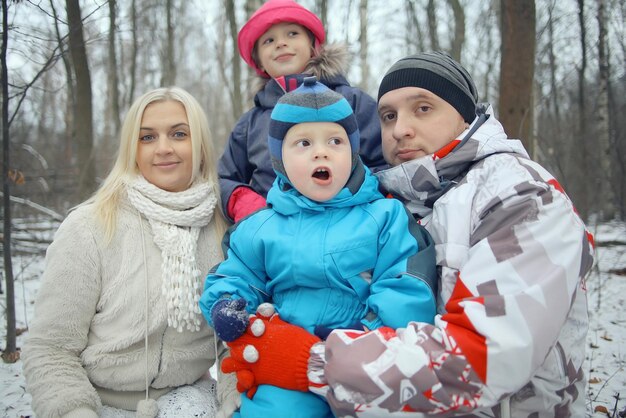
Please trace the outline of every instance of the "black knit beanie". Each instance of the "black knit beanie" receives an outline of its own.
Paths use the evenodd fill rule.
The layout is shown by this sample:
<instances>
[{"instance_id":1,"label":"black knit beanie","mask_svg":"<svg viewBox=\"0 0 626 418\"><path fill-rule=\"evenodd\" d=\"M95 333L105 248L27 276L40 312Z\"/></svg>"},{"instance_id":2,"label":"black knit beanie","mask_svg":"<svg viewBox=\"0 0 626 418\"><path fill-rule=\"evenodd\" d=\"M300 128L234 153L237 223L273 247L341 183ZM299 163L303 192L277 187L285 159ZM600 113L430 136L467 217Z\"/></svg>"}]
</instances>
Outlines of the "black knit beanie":
<instances>
[{"instance_id":1,"label":"black knit beanie","mask_svg":"<svg viewBox=\"0 0 626 418\"><path fill-rule=\"evenodd\" d=\"M411 55L401 59L391 66L384 76L380 85L378 93L378 101L387 92L405 87L418 87L428 90L440 97L454 107L462 116L466 122L472 123L476 115L476 104L478 99L475 85L469 73L457 62L444 52L426 52Z\"/></svg>"}]
</instances>

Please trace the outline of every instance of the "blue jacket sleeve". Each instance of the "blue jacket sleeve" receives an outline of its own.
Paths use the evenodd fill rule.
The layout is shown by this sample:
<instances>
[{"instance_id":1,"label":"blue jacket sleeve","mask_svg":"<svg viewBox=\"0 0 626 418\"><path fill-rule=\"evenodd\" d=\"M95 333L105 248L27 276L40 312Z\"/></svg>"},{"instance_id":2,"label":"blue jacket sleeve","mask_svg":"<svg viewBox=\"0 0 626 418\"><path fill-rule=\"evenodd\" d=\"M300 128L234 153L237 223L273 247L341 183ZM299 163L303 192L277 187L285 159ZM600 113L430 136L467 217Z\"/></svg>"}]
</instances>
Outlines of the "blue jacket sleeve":
<instances>
[{"instance_id":1,"label":"blue jacket sleeve","mask_svg":"<svg viewBox=\"0 0 626 418\"><path fill-rule=\"evenodd\" d=\"M259 249L260 241L253 238L258 230L258 225L263 223L257 219L268 211L262 211L232 226L223 238L223 247L226 259L211 269L205 281L204 290L199 302L200 308L209 325L213 326L210 314L214 304L221 298L227 296L235 299L242 298L247 301L247 309L249 313L254 313L259 304L269 301L266 289L267 278L262 257L259 256Z\"/></svg>"},{"instance_id":2,"label":"blue jacket sleeve","mask_svg":"<svg viewBox=\"0 0 626 418\"><path fill-rule=\"evenodd\" d=\"M377 204L390 206L385 212L385 216L380 227L378 260L372 276L370 295L367 301L369 312L376 314L376 318L363 320L363 324L371 329L385 325L393 328L406 327L410 321L433 323L436 309L437 276L434 243L428 232L416 222L399 201L392 199L382 199Z\"/></svg>"}]
</instances>

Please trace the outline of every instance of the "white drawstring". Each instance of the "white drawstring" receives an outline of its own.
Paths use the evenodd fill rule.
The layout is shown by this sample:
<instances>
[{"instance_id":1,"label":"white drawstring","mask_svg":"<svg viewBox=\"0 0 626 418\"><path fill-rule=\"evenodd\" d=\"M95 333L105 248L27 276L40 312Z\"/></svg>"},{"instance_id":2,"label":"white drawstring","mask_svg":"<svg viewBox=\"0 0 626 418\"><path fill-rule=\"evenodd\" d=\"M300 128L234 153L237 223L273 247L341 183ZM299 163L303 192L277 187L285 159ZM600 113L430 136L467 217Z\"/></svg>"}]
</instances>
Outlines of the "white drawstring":
<instances>
[{"instance_id":1,"label":"white drawstring","mask_svg":"<svg viewBox=\"0 0 626 418\"><path fill-rule=\"evenodd\" d=\"M148 323L149 303L149 298L147 264L143 223L140 212L138 212L140 229L141 233L142 249L144 265L145 297L145 334L144 338L145 348L145 374L146 396L146 400L140 400L137 405L136 417L141 418L155 418L158 414L158 406L157 401L149 398L149 390L148 365L149 364L148 357L148 335L149 327Z\"/></svg>"},{"instance_id":2,"label":"white drawstring","mask_svg":"<svg viewBox=\"0 0 626 418\"><path fill-rule=\"evenodd\" d=\"M147 263L145 247L145 241L143 223L141 215L138 211L138 214L141 234L142 246L143 261L144 266L145 292L145 334L144 338L145 348L145 373L146 395L146 401L149 397L149 389L148 366L148 325L149 297L148 284Z\"/></svg>"},{"instance_id":3,"label":"white drawstring","mask_svg":"<svg viewBox=\"0 0 626 418\"><path fill-rule=\"evenodd\" d=\"M510 401L510 397L507 397L500 402L501 410L501 417L504 418L511 418Z\"/></svg>"}]
</instances>

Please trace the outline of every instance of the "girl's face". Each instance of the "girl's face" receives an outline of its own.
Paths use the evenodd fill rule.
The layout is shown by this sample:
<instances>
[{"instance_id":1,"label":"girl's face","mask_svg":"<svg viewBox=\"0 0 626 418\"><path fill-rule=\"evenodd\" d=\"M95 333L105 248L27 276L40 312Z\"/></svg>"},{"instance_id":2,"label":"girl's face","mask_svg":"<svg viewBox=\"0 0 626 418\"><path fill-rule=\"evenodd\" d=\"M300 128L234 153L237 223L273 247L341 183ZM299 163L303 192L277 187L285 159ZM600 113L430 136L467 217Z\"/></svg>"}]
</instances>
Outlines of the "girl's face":
<instances>
[{"instance_id":1,"label":"girl's face","mask_svg":"<svg viewBox=\"0 0 626 418\"><path fill-rule=\"evenodd\" d=\"M301 73L305 68L312 55L313 51L311 40L306 29L300 25L294 23L285 22L272 25L257 41L256 45L259 67L273 78L291 74Z\"/></svg>"},{"instance_id":2,"label":"girl's face","mask_svg":"<svg viewBox=\"0 0 626 418\"><path fill-rule=\"evenodd\" d=\"M438 96L428 90L416 87L404 87L385 93L381 98L378 105L378 111L381 123L381 131L383 155L386 161L393 166L434 153L461 135L468 125L454 107Z\"/></svg>"},{"instance_id":3,"label":"girl's face","mask_svg":"<svg viewBox=\"0 0 626 418\"><path fill-rule=\"evenodd\" d=\"M153 102L145 108L141 122L137 148L136 163L140 172L148 182L166 191L177 192L185 190L189 187L193 171L191 133L184 105L177 101Z\"/></svg>"}]
</instances>

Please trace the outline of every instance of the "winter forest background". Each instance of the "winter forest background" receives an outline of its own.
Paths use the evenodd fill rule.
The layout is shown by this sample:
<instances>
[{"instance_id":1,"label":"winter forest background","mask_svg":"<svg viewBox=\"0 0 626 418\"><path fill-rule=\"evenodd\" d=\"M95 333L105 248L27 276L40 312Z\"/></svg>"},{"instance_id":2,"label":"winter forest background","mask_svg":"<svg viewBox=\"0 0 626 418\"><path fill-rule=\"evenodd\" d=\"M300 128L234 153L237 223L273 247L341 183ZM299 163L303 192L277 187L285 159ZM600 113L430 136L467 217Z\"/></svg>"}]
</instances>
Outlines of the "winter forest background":
<instances>
[{"instance_id":1,"label":"winter forest background","mask_svg":"<svg viewBox=\"0 0 626 418\"><path fill-rule=\"evenodd\" d=\"M19 330L15 320L14 263L18 272L25 272L24 263L38 266L57 226L70 208L92 194L114 161L121 121L131 102L143 92L159 86L178 85L192 92L207 110L214 140L220 153L237 118L253 104L255 77L238 55L236 47L237 31L262 2L258 0L0 0L2 7L2 117L2 242L3 264L0 283L2 320L6 319L6 339L0 339L5 362L19 360ZM347 79L375 97L379 81L393 61L414 52L443 49L462 62L474 77L482 101L490 101L510 137L522 139L532 156L554 174L574 202L581 216L592 226L620 225L608 245L621 245L622 250L604 268L610 278L625 280L626 244L623 222L626 218L626 35L626 0L298 0L323 19L328 41L346 43L353 55ZM622 345L617 368L623 377L624 354Z\"/></svg>"}]
</instances>

